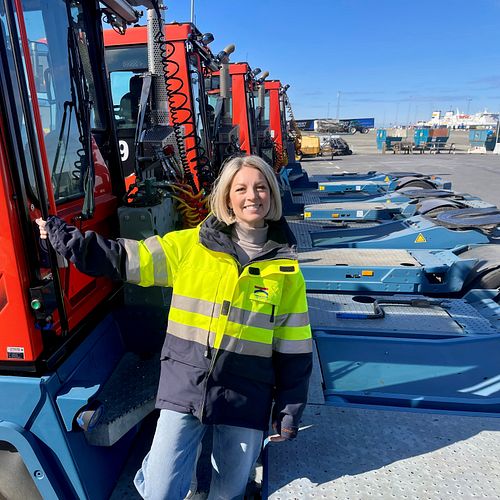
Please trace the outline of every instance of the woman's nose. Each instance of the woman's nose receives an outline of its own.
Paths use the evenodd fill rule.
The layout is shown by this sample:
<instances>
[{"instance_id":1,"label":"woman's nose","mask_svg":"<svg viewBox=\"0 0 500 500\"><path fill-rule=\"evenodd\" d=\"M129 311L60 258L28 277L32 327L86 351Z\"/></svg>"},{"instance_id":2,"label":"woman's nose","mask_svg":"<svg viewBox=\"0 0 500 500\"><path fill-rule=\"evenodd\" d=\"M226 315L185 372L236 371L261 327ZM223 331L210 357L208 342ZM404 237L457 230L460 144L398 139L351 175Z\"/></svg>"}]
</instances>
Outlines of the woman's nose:
<instances>
[{"instance_id":1,"label":"woman's nose","mask_svg":"<svg viewBox=\"0 0 500 500\"><path fill-rule=\"evenodd\" d=\"M248 198L253 200L257 198L258 196L258 191L256 189L250 188L247 193L248 197Z\"/></svg>"}]
</instances>

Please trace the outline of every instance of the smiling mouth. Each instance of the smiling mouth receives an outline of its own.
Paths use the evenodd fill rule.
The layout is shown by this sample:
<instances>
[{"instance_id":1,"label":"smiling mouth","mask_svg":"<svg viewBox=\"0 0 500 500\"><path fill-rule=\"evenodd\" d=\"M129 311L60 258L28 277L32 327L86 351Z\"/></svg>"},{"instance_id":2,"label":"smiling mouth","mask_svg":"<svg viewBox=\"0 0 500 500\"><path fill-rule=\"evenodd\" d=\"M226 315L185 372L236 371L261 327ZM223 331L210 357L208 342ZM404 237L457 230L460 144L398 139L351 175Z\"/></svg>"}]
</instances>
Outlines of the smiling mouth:
<instances>
[{"instance_id":1,"label":"smiling mouth","mask_svg":"<svg viewBox=\"0 0 500 500\"><path fill-rule=\"evenodd\" d=\"M262 207L262 205L260 204L256 205L250 205L242 207L245 209L257 209Z\"/></svg>"}]
</instances>

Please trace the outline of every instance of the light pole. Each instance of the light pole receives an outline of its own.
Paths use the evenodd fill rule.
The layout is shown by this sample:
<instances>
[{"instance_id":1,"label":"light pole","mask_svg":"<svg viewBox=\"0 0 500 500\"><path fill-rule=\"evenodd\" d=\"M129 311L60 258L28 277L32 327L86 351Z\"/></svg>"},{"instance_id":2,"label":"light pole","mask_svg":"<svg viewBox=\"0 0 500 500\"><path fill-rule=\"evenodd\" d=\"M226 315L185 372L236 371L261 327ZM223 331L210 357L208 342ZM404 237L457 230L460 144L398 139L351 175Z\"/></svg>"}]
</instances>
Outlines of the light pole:
<instances>
[{"instance_id":1,"label":"light pole","mask_svg":"<svg viewBox=\"0 0 500 500\"><path fill-rule=\"evenodd\" d=\"M467 100L467 107L466 114L469 115L470 111L470 104L472 100L472 98L468 97Z\"/></svg>"},{"instance_id":2,"label":"light pole","mask_svg":"<svg viewBox=\"0 0 500 500\"><path fill-rule=\"evenodd\" d=\"M337 106L336 117L338 121L340 114L340 107L341 91L338 91L337 96Z\"/></svg>"},{"instance_id":3,"label":"light pole","mask_svg":"<svg viewBox=\"0 0 500 500\"><path fill-rule=\"evenodd\" d=\"M191 0L191 23L194 23L195 9L195 0Z\"/></svg>"}]
</instances>

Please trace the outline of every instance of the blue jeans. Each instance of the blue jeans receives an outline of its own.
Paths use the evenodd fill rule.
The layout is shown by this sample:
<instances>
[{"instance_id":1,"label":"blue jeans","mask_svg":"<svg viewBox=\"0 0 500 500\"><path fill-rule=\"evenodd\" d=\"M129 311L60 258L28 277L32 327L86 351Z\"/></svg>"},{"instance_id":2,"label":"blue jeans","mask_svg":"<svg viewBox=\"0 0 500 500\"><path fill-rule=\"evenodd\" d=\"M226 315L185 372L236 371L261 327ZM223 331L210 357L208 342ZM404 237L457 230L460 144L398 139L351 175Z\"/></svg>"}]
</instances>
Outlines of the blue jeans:
<instances>
[{"instance_id":1,"label":"blue jeans","mask_svg":"<svg viewBox=\"0 0 500 500\"><path fill-rule=\"evenodd\" d=\"M151 448L143 461L142 466L135 476L134 483L141 496L146 499L157 500L183 500L188 492L193 471L196 464L197 451L207 427L191 414L184 414L169 410L161 410ZM249 476L261 450L263 431L227 425L213 425L212 474L208 500L234 500L243 498Z\"/></svg>"}]
</instances>

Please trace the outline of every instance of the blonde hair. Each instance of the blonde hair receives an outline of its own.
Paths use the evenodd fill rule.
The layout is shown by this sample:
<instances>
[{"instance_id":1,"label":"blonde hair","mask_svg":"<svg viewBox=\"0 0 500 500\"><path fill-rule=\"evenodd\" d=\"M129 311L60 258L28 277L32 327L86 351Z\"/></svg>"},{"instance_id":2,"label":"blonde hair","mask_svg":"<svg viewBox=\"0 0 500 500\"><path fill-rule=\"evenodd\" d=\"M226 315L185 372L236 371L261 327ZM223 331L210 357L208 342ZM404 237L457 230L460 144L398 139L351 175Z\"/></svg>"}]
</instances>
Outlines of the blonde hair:
<instances>
[{"instance_id":1,"label":"blonde hair","mask_svg":"<svg viewBox=\"0 0 500 500\"><path fill-rule=\"evenodd\" d=\"M244 167L250 167L259 170L265 178L270 188L270 210L264 218L268 220L279 220L282 215L282 207L280 191L276 176L272 168L260 157L252 155L241 157L235 157L226 162L216 181L212 192L210 196L210 208L217 219L229 225L235 222L235 216L229 208L229 194L232 182L235 176L240 169Z\"/></svg>"}]
</instances>

